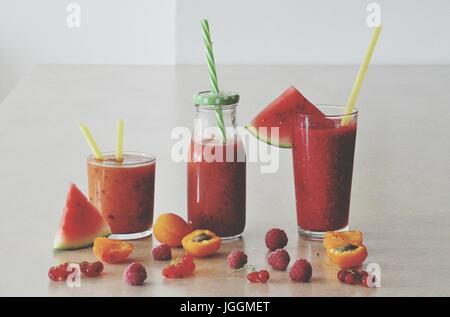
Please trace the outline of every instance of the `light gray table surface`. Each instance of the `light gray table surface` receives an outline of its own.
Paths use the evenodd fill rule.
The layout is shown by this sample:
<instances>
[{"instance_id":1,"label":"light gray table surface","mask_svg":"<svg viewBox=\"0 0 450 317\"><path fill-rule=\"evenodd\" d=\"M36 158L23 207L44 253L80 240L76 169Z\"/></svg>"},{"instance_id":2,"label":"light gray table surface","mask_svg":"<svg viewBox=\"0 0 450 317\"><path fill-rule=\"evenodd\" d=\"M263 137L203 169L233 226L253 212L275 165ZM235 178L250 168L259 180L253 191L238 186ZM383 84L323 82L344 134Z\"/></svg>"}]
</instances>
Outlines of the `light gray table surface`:
<instances>
[{"instance_id":1,"label":"light gray table surface","mask_svg":"<svg viewBox=\"0 0 450 317\"><path fill-rule=\"evenodd\" d=\"M50 282L46 274L49 267L62 261L95 260L91 249L53 253L52 242L64 203L69 182L76 182L85 193L87 189L85 158L91 154L77 126L82 121L90 127L103 150L114 149L116 120L121 117L126 121L125 147L155 154L157 158L157 171L155 213L174 212L186 216L186 165L171 161L170 150L173 143L170 134L175 126L191 127L193 123L192 93L208 89L207 68L198 66L126 66L42 65L36 67L10 94L0 106L0 198L1 208L0 235L0 295L77 296L315 296L383 296L450 295L450 66L374 66L370 68L358 102L360 111L354 172L350 219L351 228L363 230L369 253L366 263L378 263L381 268L381 288L375 289L344 285L336 280L334 271L320 261L314 253L324 251L320 244L299 239L297 234L291 151L281 150L279 171L274 174L261 174L259 162L247 163L247 225L243 240L226 243L214 258L197 260L198 269L194 277L180 280L164 280L160 274L164 264L151 259L152 238L136 241L132 259L144 263L150 276L143 287L127 287L120 278L126 264L108 265L100 279L83 279L81 288L68 288L65 283ZM314 103L344 104L358 67L346 66L218 66L219 79L221 88L240 92L238 122L243 126L265 105L292 83ZM264 234L272 226L287 230L289 238L288 250L293 258L306 258L312 261L314 272L312 281L306 284L290 283L286 272L274 272L268 285L248 284L243 274L226 275L226 255L232 249L245 248L251 263L266 268Z\"/></svg>"}]
</instances>

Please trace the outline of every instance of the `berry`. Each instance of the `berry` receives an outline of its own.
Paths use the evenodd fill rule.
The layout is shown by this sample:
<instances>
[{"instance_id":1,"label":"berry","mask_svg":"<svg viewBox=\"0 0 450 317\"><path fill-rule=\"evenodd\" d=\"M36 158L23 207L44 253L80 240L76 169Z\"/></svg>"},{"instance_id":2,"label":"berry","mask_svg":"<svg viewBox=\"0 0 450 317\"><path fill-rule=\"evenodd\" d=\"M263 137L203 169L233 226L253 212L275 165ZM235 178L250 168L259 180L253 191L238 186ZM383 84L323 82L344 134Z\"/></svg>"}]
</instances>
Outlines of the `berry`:
<instances>
[{"instance_id":1,"label":"berry","mask_svg":"<svg viewBox=\"0 0 450 317\"><path fill-rule=\"evenodd\" d=\"M57 267L51 267L49 270L48 275L51 280L56 281L61 281L66 279L66 277L63 277L63 276L60 272Z\"/></svg>"},{"instance_id":2,"label":"berry","mask_svg":"<svg viewBox=\"0 0 450 317\"><path fill-rule=\"evenodd\" d=\"M362 271L350 270L341 269L337 274L337 278L342 282L350 285L359 284L360 284L367 287L372 287L373 283L375 283L375 276L371 275L366 271Z\"/></svg>"},{"instance_id":3,"label":"berry","mask_svg":"<svg viewBox=\"0 0 450 317\"><path fill-rule=\"evenodd\" d=\"M258 272L258 278L261 283L266 283L269 279L270 276L268 271L264 269Z\"/></svg>"},{"instance_id":4,"label":"berry","mask_svg":"<svg viewBox=\"0 0 450 317\"><path fill-rule=\"evenodd\" d=\"M123 278L126 283L130 285L142 285L146 279L147 278L147 274L145 269L141 264L137 262L134 262L127 266L123 274Z\"/></svg>"},{"instance_id":5,"label":"berry","mask_svg":"<svg viewBox=\"0 0 450 317\"><path fill-rule=\"evenodd\" d=\"M270 253L268 257L268 262L271 267L276 270L284 271L287 267L290 261L290 257L287 251L283 249L279 249Z\"/></svg>"},{"instance_id":6,"label":"berry","mask_svg":"<svg viewBox=\"0 0 450 317\"><path fill-rule=\"evenodd\" d=\"M340 282L345 282L345 278L347 274L347 271L343 269L341 270L337 273L337 277Z\"/></svg>"},{"instance_id":7,"label":"berry","mask_svg":"<svg viewBox=\"0 0 450 317\"><path fill-rule=\"evenodd\" d=\"M158 246L154 248L153 247L152 253L154 260L160 261L171 260L172 258L171 247L166 244L162 244Z\"/></svg>"},{"instance_id":8,"label":"berry","mask_svg":"<svg viewBox=\"0 0 450 317\"><path fill-rule=\"evenodd\" d=\"M89 264L90 263L86 261L84 261L80 263L79 262L80 270L83 274L86 274L86 271Z\"/></svg>"},{"instance_id":9,"label":"berry","mask_svg":"<svg viewBox=\"0 0 450 317\"><path fill-rule=\"evenodd\" d=\"M103 271L104 270L104 266L102 262L98 261L90 263L86 261L82 261L84 262L79 263L80 269L80 271L84 274L89 277L96 277L100 275Z\"/></svg>"},{"instance_id":10,"label":"berry","mask_svg":"<svg viewBox=\"0 0 450 317\"><path fill-rule=\"evenodd\" d=\"M182 278L186 277L190 275L194 272L196 267L191 254L186 254L183 256L171 261L171 263L164 268L162 272L163 276L170 278Z\"/></svg>"},{"instance_id":11,"label":"berry","mask_svg":"<svg viewBox=\"0 0 450 317\"><path fill-rule=\"evenodd\" d=\"M374 287L376 280L376 279L375 275L371 275L367 274L368 275L364 275L361 280L361 284L366 287Z\"/></svg>"},{"instance_id":12,"label":"berry","mask_svg":"<svg viewBox=\"0 0 450 317\"><path fill-rule=\"evenodd\" d=\"M365 277L369 275L370 274L366 271L362 271L359 273L361 281L364 277Z\"/></svg>"},{"instance_id":13,"label":"berry","mask_svg":"<svg viewBox=\"0 0 450 317\"><path fill-rule=\"evenodd\" d=\"M254 283L258 283L259 281L259 273L256 271L248 273L247 278L249 282Z\"/></svg>"},{"instance_id":14,"label":"berry","mask_svg":"<svg viewBox=\"0 0 450 317\"><path fill-rule=\"evenodd\" d=\"M57 277L56 270L52 267L51 267L48 272L48 276L51 280L56 281L58 280L58 275Z\"/></svg>"},{"instance_id":15,"label":"berry","mask_svg":"<svg viewBox=\"0 0 450 317\"><path fill-rule=\"evenodd\" d=\"M104 270L104 266L102 262L98 261L95 262L86 264L84 264L84 269L85 270L81 269L82 265L84 262L81 264L80 265L80 269L86 276L91 277L96 277L100 275L103 271Z\"/></svg>"},{"instance_id":16,"label":"berry","mask_svg":"<svg viewBox=\"0 0 450 317\"><path fill-rule=\"evenodd\" d=\"M298 282L307 282L311 279L312 273L312 267L310 263L306 260L305 259L301 259L296 261L290 270L289 273L291 280Z\"/></svg>"},{"instance_id":17,"label":"berry","mask_svg":"<svg viewBox=\"0 0 450 317\"><path fill-rule=\"evenodd\" d=\"M266 233L265 238L265 242L267 247L270 251L274 251L274 250L283 248L287 245L288 241L287 235L286 235L285 231L282 230L277 228L273 228Z\"/></svg>"},{"instance_id":18,"label":"berry","mask_svg":"<svg viewBox=\"0 0 450 317\"><path fill-rule=\"evenodd\" d=\"M247 264L247 256L243 251L239 250L231 252L228 256L227 261L227 262L230 268L235 269L239 269L243 267Z\"/></svg>"},{"instance_id":19,"label":"berry","mask_svg":"<svg viewBox=\"0 0 450 317\"><path fill-rule=\"evenodd\" d=\"M348 272L345 277L345 280L344 281L346 284L353 285L357 283L357 279L353 273L349 272Z\"/></svg>"},{"instance_id":20,"label":"berry","mask_svg":"<svg viewBox=\"0 0 450 317\"><path fill-rule=\"evenodd\" d=\"M74 269L68 271L68 267L69 263L67 262L57 266L51 267L49 270L48 275L51 280L56 281L65 281L70 274L74 272Z\"/></svg>"},{"instance_id":21,"label":"berry","mask_svg":"<svg viewBox=\"0 0 450 317\"><path fill-rule=\"evenodd\" d=\"M75 271L75 268L68 270L69 263L67 262L57 266L51 267L48 274L49 278L55 281L62 281L67 280L68 276ZM82 261L84 262L79 263L80 271L84 274L89 277L95 277L99 275L103 272L104 268L103 263L99 261L91 263L86 261Z\"/></svg>"}]
</instances>

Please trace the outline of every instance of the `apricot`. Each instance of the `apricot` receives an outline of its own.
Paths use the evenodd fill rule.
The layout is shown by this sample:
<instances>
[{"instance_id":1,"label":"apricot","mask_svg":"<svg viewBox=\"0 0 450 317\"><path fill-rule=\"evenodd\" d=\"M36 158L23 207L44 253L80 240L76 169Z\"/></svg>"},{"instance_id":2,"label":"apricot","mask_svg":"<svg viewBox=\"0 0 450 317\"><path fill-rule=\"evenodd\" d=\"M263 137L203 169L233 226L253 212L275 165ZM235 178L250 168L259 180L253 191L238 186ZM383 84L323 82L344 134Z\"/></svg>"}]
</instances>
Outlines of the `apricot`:
<instances>
[{"instance_id":1,"label":"apricot","mask_svg":"<svg viewBox=\"0 0 450 317\"><path fill-rule=\"evenodd\" d=\"M347 244L351 243L359 245L363 244L363 239L362 232L354 230L355 231L332 231L326 232L324 237L323 244L326 249L335 248Z\"/></svg>"},{"instance_id":2,"label":"apricot","mask_svg":"<svg viewBox=\"0 0 450 317\"><path fill-rule=\"evenodd\" d=\"M368 256L367 248L363 245L359 245L350 243L339 247L334 248L330 248L326 250L328 258L336 265L341 268L346 268L357 267L361 265Z\"/></svg>"},{"instance_id":3,"label":"apricot","mask_svg":"<svg viewBox=\"0 0 450 317\"><path fill-rule=\"evenodd\" d=\"M98 260L113 264L122 262L126 260L133 250L133 247L130 243L122 241L110 239L102 237L99 237L94 240L93 249L94 254Z\"/></svg>"},{"instance_id":4,"label":"apricot","mask_svg":"<svg viewBox=\"0 0 450 317\"><path fill-rule=\"evenodd\" d=\"M192 232L192 228L184 219L177 215L172 213L162 213L157 219L153 227L153 234L156 239L161 243L167 244L171 247L177 247L181 246L183 238L187 235Z\"/></svg>"},{"instance_id":5,"label":"apricot","mask_svg":"<svg viewBox=\"0 0 450 317\"><path fill-rule=\"evenodd\" d=\"M211 231L207 230L195 230L183 238L182 243L184 249L190 254L196 257L205 257L210 255L216 252L220 249L221 243L221 238Z\"/></svg>"}]
</instances>

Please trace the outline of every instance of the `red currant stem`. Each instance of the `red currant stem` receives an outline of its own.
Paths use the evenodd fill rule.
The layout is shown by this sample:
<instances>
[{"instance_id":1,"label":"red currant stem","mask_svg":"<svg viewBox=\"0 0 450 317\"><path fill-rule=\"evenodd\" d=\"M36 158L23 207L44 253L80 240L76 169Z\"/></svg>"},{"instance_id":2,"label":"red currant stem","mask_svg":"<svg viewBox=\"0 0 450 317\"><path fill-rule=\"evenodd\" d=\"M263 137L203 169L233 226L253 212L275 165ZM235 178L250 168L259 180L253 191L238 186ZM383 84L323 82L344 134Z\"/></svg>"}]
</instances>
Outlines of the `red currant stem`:
<instances>
[{"instance_id":1,"label":"red currant stem","mask_svg":"<svg viewBox=\"0 0 450 317\"><path fill-rule=\"evenodd\" d=\"M225 275L228 276L232 274L246 270L248 271L249 269L251 272L255 272L256 271L256 267L252 265L244 265L244 266L238 269L233 270L233 271L228 273L228 274Z\"/></svg>"}]
</instances>

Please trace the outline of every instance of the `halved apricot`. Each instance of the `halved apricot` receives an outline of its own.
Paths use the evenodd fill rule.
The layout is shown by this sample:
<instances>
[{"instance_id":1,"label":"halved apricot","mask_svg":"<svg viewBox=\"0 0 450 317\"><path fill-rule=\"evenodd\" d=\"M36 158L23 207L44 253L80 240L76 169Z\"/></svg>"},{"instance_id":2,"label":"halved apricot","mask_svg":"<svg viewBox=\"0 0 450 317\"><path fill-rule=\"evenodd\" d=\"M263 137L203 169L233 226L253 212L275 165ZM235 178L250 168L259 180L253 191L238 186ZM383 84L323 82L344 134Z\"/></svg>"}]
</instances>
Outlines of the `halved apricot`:
<instances>
[{"instance_id":1,"label":"halved apricot","mask_svg":"<svg viewBox=\"0 0 450 317\"><path fill-rule=\"evenodd\" d=\"M350 243L360 245L363 243L362 231L353 230L355 231L330 231L326 232L324 237L323 244L326 249L335 248Z\"/></svg>"},{"instance_id":2,"label":"halved apricot","mask_svg":"<svg viewBox=\"0 0 450 317\"><path fill-rule=\"evenodd\" d=\"M99 237L94 240L93 249L94 254L98 260L113 264L122 262L126 260L133 250L133 247L130 243L118 240L115 240L102 237Z\"/></svg>"},{"instance_id":3,"label":"halved apricot","mask_svg":"<svg viewBox=\"0 0 450 317\"><path fill-rule=\"evenodd\" d=\"M182 243L184 249L190 254L196 257L205 257L214 253L218 251L221 245L221 238L214 233L208 230L195 230L183 238Z\"/></svg>"},{"instance_id":4,"label":"halved apricot","mask_svg":"<svg viewBox=\"0 0 450 317\"><path fill-rule=\"evenodd\" d=\"M332 248L326 250L328 258L336 265L341 268L348 268L357 267L361 265L368 256L367 248L363 245L349 243L338 247Z\"/></svg>"}]
</instances>

